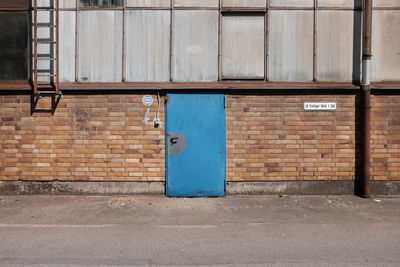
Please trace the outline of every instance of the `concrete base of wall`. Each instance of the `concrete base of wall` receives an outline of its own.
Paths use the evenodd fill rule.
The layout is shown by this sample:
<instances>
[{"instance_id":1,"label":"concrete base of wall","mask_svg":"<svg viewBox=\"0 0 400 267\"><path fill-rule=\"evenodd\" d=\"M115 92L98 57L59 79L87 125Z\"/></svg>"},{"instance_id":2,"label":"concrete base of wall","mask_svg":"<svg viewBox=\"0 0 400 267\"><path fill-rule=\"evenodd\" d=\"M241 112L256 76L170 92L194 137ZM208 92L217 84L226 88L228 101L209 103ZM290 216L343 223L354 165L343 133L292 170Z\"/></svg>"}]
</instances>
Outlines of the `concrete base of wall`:
<instances>
[{"instance_id":1,"label":"concrete base of wall","mask_svg":"<svg viewBox=\"0 0 400 267\"><path fill-rule=\"evenodd\" d=\"M230 195L287 195L353 195L355 191L355 181L271 181L261 182L255 181L257 182L229 182L227 188L227 194ZM400 195L400 181L372 181L371 186L372 195Z\"/></svg>"},{"instance_id":2,"label":"concrete base of wall","mask_svg":"<svg viewBox=\"0 0 400 267\"><path fill-rule=\"evenodd\" d=\"M161 195L165 194L165 184L162 182L90 182L68 181L48 181L44 182L32 181L0 181L0 194L69 194L98 195L116 195L120 194L141 195ZM354 195L354 181L271 181L257 182L227 182L227 195ZM400 181L373 181L371 185L371 190L374 195L400 195Z\"/></svg>"},{"instance_id":3,"label":"concrete base of wall","mask_svg":"<svg viewBox=\"0 0 400 267\"><path fill-rule=\"evenodd\" d=\"M45 182L29 181L0 181L0 194L68 194L97 195L129 194L140 195L163 195L165 187L163 182L91 182L69 181L49 181Z\"/></svg>"}]
</instances>

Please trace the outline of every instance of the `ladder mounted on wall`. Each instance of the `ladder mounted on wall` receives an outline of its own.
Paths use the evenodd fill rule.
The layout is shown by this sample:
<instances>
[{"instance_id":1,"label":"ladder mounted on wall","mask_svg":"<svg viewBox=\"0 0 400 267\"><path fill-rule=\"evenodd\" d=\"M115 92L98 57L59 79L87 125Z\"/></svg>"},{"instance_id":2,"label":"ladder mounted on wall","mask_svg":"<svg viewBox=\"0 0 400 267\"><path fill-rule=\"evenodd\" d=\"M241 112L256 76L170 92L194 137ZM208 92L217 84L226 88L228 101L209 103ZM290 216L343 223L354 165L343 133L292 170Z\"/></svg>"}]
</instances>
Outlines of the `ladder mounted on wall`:
<instances>
[{"instance_id":1,"label":"ladder mounted on wall","mask_svg":"<svg viewBox=\"0 0 400 267\"><path fill-rule=\"evenodd\" d=\"M35 98L45 96L61 97L61 93L59 83L59 0L34 0L33 3L33 80L33 94ZM44 5L45 6L38 6L38 1Z\"/></svg>"}]
</instances>

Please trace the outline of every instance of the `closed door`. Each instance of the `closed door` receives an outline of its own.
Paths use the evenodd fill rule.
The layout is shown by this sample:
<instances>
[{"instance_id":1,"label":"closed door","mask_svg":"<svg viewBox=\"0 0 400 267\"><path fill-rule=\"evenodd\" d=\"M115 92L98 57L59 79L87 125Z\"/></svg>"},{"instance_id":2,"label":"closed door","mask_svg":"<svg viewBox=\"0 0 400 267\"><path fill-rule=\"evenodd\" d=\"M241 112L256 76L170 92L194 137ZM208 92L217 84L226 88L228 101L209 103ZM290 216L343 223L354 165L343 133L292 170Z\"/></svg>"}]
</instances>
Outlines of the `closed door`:
<instances>
[{"instance_id":1,"label":"closed door","mask_svg":"<svg viewBox=\"0 0 400 267\"><path fill-rule=\"evenodd\" d=\"M166 190L167 196L176 197L215 196L225 196L226 172L226 126L225 97L223 94L171 93L168 96L168 103L166 107L166 118L167 169Z\"/></svg>"}]
</instances>

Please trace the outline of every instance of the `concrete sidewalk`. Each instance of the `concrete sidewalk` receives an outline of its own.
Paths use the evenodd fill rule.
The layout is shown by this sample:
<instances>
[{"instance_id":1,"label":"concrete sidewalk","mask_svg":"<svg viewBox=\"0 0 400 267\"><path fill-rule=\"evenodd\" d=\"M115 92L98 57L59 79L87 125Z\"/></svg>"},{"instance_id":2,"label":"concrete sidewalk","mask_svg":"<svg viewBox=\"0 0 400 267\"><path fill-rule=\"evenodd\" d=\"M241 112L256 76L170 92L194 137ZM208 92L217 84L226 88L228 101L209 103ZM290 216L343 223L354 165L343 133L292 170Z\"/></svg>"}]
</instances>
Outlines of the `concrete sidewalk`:
<instances>
[{"instance_id":1,"label":"concrete sidewalk","mask_svg":"<svg viewBox=\"0 0 400 267\"><path fill-rule=\"evenodd\" d=\"M0 266L22 266L26 265L49 266L130 266L134 265L155 266L186 266L190 265L225 266L400 266L400 197L364 199L351 196L240 196L221 198L185 198L177 199L155 196L0 196Z\"/></svg>"}]
</instances>

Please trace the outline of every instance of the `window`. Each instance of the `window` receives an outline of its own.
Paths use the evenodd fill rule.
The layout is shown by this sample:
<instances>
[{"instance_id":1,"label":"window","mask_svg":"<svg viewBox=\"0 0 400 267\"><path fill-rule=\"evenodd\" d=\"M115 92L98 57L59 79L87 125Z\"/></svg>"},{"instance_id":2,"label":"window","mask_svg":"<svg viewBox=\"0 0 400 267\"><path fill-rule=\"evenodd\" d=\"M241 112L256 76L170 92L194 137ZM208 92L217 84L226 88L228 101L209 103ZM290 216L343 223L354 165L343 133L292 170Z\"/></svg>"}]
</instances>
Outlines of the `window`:
<instances>
[{"instance_id":1,"label":"window","mask_svg":"<svg viewBox=\"0 0 400 267\"><path fill-rule=\"evenodd\" d=\"M227 13L222 15L222 59L222 79L264 79L265 75L265 17L263 12L256 12L252 13Z\"/></svg>"},{"instance_id":2,"label":"window","mask_svg":"<svg viewBox=\"0 0 400 267\"><path fill-rule=\"evenodd\" d=\"M80 7L94 7L105 8L109 8L122 7L123 5L123 0L80 0Z\"/></svg>"}]
</instances>

